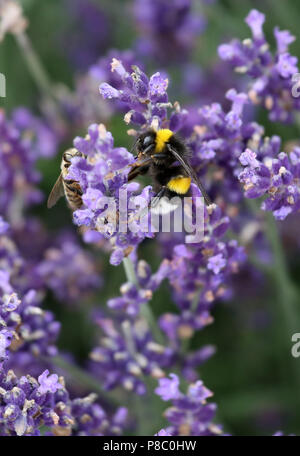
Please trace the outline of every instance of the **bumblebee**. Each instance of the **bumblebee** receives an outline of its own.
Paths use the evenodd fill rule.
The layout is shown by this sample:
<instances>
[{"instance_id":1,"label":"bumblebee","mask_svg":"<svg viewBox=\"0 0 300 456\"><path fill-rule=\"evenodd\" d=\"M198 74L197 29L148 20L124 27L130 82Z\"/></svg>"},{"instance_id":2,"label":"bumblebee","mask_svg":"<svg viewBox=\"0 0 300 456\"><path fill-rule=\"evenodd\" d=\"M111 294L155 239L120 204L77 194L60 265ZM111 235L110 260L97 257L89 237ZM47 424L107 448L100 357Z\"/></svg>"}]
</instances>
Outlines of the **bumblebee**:
<instances>
[{"instance_id":1,"label":"bumblebee","mask_svg":"<svg viewBox=\"0 0 300 456\"><path fill-rule=\"evenodd\" d=\"M153 188L156 194L152 202L151 207L153 211L164 213L176 209L176 205L170 204L170 200L176 196L182 198L189 195L192 180L198 186L207 205L212 204L210 199L190 164L190 154L186 145L180 137L169 129L161 129L157 131L150 129L138 137L134 146L137 152L137 159L128 175L129 181L140 175L149 173L153 181Z\"/></svg>"},{"instance_id":2,"label":"bumblebee","mask_svg":"<svg viewBox=\"0 0 300 456\"><path fill-rule=\"evenodd\" d=\"M53 187L48 199L47 204L47 208L52 208L62 196L66 197L69 207L74 211L78 209L82 206L82 195L83 193L79 184L76 180L66 179L68 172L68 168L70 167L72 158L76 156L80 157L84 155L77 150L78 149L72 148L64 152L62 157L61 168L61 172L56 182Z\"/></svg>"}]
</instances>

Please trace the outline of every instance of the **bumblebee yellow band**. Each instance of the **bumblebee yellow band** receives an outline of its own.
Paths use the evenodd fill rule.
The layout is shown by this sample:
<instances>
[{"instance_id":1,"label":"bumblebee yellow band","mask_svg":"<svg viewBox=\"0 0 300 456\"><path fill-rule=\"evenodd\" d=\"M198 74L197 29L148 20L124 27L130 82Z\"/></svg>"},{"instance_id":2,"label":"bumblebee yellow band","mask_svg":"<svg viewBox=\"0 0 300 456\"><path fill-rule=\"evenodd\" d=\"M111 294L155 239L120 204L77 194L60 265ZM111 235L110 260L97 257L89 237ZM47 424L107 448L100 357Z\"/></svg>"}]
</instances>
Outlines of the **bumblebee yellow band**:
<instances>
[{"instance_id":1,"label":"bumblebee yellow band","mask_svg":"<svg viewBox=\"0 0 300 456\"><path fill-rule=\"evenodd\" d=\"M178 176L176 177L171 179L167 184L167 188L172 191L178 194L186 194L188 191L190 187L191 183L191 177Z\"/></svg>"},{"instance_id":2,"label":"bumblebee yellow band","mask_svg":"<svg viewBox=\"0 0 300 456\"><path fill-rule=\"evenodd\" d=\"M156 145L155 149L155 153L161 153L165 146L165 144L170 138L173 134L173 133L171 130L167 129L162 129L157 131L155 141Z\"/></svg>"}]
</instances>

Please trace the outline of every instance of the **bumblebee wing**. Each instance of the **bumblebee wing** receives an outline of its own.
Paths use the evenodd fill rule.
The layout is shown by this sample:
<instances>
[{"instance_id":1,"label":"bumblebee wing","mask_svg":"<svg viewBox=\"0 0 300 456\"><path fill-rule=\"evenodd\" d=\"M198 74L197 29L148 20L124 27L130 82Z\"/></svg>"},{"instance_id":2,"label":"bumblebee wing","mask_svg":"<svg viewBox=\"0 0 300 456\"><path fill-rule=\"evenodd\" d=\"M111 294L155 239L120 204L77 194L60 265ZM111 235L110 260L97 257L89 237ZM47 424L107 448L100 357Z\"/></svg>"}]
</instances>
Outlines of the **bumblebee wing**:
<instances>
[{"instance_id":1,"label":"bumblebee wing","mask_svg":"<svg viewBox=\"0 0 300 456\"><path fill-rule=\"evenodd\" d=\"M62 174L60 174L52 189L48 199L47 204L48 209L52 208L63 195L64 197L64 192L63 179Z\"/></svg>"},{"instance_id":2,"label":"bumblebee wing","mask_svg":"<svg viewBox=\"0 0 300 456\"><path fill-rule=\"evenodd\" d=\"M169 151L178 161L182 166L187 173L194 181L199 188L205 201L206 205L211 205L212 203L200 180L192 168L178 153L169 143L167 146Z\"/></svg>"}]
</instances>

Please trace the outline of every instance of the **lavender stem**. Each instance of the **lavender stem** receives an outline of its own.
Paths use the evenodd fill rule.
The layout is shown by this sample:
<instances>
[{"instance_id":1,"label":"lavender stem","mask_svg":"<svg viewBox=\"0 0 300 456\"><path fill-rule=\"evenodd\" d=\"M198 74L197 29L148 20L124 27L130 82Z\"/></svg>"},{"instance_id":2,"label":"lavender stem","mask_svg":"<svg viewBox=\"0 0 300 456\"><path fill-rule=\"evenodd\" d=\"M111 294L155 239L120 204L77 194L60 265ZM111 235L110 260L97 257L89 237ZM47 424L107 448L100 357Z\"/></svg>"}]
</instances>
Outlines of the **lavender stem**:
<instances>
[{"instance_id":1,"label":"lavender stem","mask_svg":"<svg viewBox=\"0 0 300 456\"><path fill-rule=\"evenodd\" d=\"M164 344L164 337L156 323L154 316L150 307L147 303L146 303L141 306L141 314L147 322L157 342ZM128 281L134 284L138 289L139 287L137 278L135 273L134 266L130 258L127 257L123 259L123 263L126 276Z\"/></svg>"},{"instance_id":2,"label":"lavender stem","mask_svg":"<svg viewBox=\"0 0 300 456\"><path fill-rule=\"evenodd\" d=\"M99 398L106 402L108 399L111 404L116 405L116 394L112 395L108 392L103 389L100 383L97 379L75 364L71 363L64 359L60 356L56 356L51 358L47 358L47 361L55 365L65 371L69 375L71 376L75 383L80 384L80 386L84 386L89 389L98 394Z\"/></svg>"},{"instance_id":3,"label":"lavender stem","mask_svg":"<svg viewBox=\"0 0 300 456\"><path fill-rule=\"evenodd\" d=\"M29 69L38 87L45 97L49 97L50 94L55 98L54 94L52 92L52 85L44 68L38 56L34 50L32 46L31 42L27 35L24 32L16 35L16 40L22 52L27 63Z\"/></svg>"}]
</instances>

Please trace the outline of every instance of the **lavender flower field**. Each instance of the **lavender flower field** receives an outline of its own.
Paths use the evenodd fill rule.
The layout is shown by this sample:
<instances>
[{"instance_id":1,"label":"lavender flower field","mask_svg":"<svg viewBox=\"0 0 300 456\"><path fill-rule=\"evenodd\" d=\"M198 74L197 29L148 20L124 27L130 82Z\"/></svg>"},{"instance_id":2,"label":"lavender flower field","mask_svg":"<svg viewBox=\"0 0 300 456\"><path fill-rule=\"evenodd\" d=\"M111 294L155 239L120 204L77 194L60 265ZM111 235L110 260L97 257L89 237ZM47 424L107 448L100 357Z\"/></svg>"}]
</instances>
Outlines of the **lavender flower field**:
<instances>
[{"instance_id":1,"label":"lavender flower field","mask_svg":"<svg viewBox=\"0 0 300 456\"><path fill-rule=\"evenodd\" d=\"M298 58L300 54L299 5L296 1L174 0L0 0L0 436L271 436L300 435L300 73ZM150 218L166 189L189 201L182 215L198 233L193 238L185 225L178 231L172 222L166 229L154 226ZM163 183L162 165L156 165L157 155L171 149L172 140L178 147L180 170L175 176L175 154L164 171L169 177L158 191L155 176ZM144 145L147 149L153 134L154 155L140 162ZM182 150L187 154L183 166L180 160ZM124 194L126 218L122 212Z\"/></svg>"}]
</instances>

